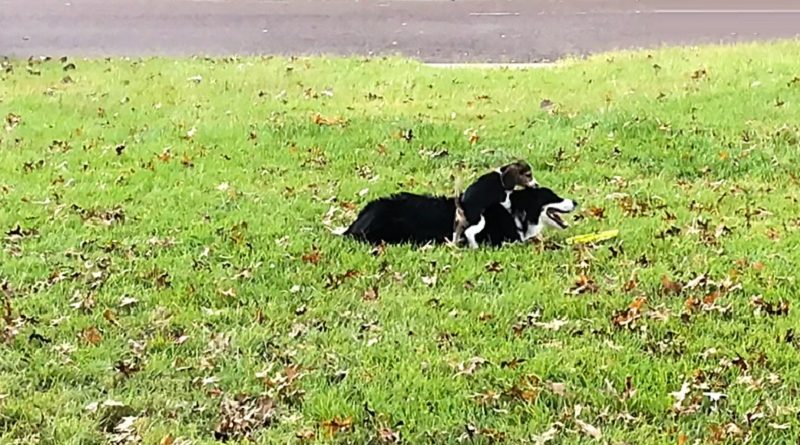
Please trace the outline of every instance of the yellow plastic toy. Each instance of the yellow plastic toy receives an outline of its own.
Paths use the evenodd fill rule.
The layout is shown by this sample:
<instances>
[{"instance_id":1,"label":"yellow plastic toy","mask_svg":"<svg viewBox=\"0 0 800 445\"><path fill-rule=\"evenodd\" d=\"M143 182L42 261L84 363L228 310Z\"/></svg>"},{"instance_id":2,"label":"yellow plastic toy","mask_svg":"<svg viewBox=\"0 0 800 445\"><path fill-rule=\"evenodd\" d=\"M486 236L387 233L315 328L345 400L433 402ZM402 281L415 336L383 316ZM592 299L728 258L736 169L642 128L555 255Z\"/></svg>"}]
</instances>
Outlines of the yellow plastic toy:
<instances>
[{"instance_id":1,"label":"yellow plastic toy","mask_svg":"<svg viewBox=\"0 0 800 445\"><path fill-rule=\"evenodd\" d=\"M616 230L610 230L597 233L587 234L574 236L566 239L566 244L583 244L607 240L616 237L620 231Z\"/></svg>"}]
</instances>

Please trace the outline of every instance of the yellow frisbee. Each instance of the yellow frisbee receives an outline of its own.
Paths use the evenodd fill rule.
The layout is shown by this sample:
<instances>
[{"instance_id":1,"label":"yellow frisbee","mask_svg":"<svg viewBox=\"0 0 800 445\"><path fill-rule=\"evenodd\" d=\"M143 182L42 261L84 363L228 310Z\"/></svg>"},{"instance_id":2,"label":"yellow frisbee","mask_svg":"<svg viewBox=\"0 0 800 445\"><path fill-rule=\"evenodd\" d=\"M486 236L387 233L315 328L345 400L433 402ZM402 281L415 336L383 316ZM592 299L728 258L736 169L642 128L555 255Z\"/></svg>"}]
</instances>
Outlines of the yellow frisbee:
<instances>
[{"instance_id":1,"label":"yellow frisbee","mask_svg":"<svg viewBox=\"0 0 800 445\"><path fill-rule=\"evenodd\" d=\"M573 236L565 240L567 244L584 244L594 242L602 241L613 238L617 236L619 231L615 229L596 233Z\"/></svg>"}]
</instances>

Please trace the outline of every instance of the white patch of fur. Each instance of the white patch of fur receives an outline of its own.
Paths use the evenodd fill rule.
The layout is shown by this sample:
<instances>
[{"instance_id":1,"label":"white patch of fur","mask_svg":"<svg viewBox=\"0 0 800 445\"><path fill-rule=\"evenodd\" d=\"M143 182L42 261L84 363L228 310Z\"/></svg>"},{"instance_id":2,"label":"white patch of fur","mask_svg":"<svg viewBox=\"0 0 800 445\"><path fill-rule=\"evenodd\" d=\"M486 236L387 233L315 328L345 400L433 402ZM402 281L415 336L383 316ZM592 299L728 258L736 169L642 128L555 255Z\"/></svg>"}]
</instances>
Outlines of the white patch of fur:
<instances>
[{"instance_id":1,"label":"white patch of fur","mask_svg":"<svg viewBox=\"0 0 800 445\"><path fill-rule=\"evenodd\" d=\"M565 199L559 203L549 204L543 207L545 210L549 208L553 208L567 213L574 211L576 207L574 203L571 199Z\"/></svg>"},{"instance_id":2,"label":"white patch of fur","mask_svg":"<svg viewBox=\"0 0 800 445\"><path fill-rule=\"evenodd\" d=\"M560 226L547 215L547 210L551 208L557 209L567 213L574 211L576 206L572 200L567 199L558 203L550 204L543 207L538 219L537 223L528 225L524 231L518 230L518 231L523 242L539 236L545 228L550 227L558 230L562 230L564 229ZM518 229L521 227L521 223L524 219L524 214L521 219L516 219Z\"/></svg>"},{"instance_id":3,"label":"white patch of fur","mask_svg":"<svg viewBox=\"0 0 800 445\"><path fill-rule=\"evenodd\" d=\"M565 213L568 213L574 211L576 206L571 199L565 199L558 203L549 204L544 206L539 218L538 225L547 226L560 230L564 229L561 226L548 216L547 211L549 209L555 209ZM541 232L540 228L539 232Z\"/></svg>"},{"instance_id":4,"label":"white patch of fur","mask_svg":"<svg viewBox=\"0 0 800 445\"><path fill-rule=\"evenodd\" d=\"M525 232L521 236L522 241L526 241L538 236L542 232L543 226L541 215L539 221L535 224L528 225Z\"/></svg>"},{"instance_id":5,"label":"white patch of fur","mask_svg":"<svg viewBox=\"0 0 800 445\"><path fill-rule=\"evenodd\" d=\"M474 249L478 249L478 244L475 238L485 227L486 223L485 219L482 215L480 221L476 224L467 228L464 232L464 236L466 237L470 247Z\"/></svg>"},{"instance_id":6,"label":"white patch of fur","mask_svg":"<svg viewBox=\"0 0 800 445\"><path fill-rule=\"evenodd\" d=\"M510 212L511 210L512 205L511 200L511 195L513 191L506 191L506 196L505 200L500 203L506 210Z\"/></svg>"}]
</instances>

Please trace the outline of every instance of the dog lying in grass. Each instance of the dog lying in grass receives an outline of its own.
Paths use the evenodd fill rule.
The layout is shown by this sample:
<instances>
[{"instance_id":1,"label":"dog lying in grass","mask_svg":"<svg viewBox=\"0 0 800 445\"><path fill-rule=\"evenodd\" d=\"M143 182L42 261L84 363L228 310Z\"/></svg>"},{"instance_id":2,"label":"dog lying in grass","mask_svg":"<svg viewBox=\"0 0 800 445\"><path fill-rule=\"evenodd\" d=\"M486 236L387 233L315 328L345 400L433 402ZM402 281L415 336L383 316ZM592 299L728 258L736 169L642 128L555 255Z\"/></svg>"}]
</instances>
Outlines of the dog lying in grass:
<instances>
[{"instance_id":1,"label":"dog lying in grass","mask_svg":"<svg viewBox=\"0 0 800 445\"><path fill-rule=\"evenodd\" d=\"M462 195L455 198L456 210L452 241L454 245L458 245L463 234L471 248L478 248L478 243L476 237L486 227L486 219L484 214L492 205L499 204L509 211L511 207L511 195L516 187L536 187L538 184L532 174L532 170L529 164L524 161L517 161L490 172L482 175L467 188Z\"/></svg>"},{"instance_id":2,"label":"dog lying in grass","mask_svg":"<svg viewBox=\"0 0 800 445\"><path fill-rule=\"evenodd\" d=\"M373 244L409 244L416 245L448 243L455 223L456 197L424 195L404 192L370 201L360 212L357 218L343 234L348 237ZM512 191L509 195L508 209L501 203L490 204L482 213L484 229L476 233L475 243L494 246L528 240L539 235L546 226L561 230L568 227L561 215L574 211L578 203L570 199L564 199L548 188L540 187Z\"/></svg>"}]
</instances>

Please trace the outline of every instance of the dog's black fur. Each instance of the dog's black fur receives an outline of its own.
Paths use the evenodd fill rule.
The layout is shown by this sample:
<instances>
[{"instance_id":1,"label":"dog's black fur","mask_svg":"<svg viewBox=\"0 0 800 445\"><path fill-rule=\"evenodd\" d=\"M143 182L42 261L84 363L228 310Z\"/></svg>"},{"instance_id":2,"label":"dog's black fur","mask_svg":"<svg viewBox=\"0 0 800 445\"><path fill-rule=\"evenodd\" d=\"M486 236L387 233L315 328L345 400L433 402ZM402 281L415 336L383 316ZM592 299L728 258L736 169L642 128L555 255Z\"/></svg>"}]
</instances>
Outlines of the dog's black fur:
<instances>
[{"instance_id":1,"label":"dog's black fur","mask_svg":"<svg viewBox=\"0 0 800 445\"><path fill-rule=\"evenodd\" d=\"M424 195L403 192L372 201L363 208L356 219L344 233L345 236L375 244L385 243L390 244L439 244L446 243L452 235L456 206L455 200L451 197ZM522 233L526 232L529 226L539 224L539 218L543 206L563 200L549 188L539 187L514 191L511 195L511 211L506 210L501 204L494 204L485 209L484 216L487 225L476 237L477 243L498 246L505 243L522 241Z\"/></svg>"}]
</instances>

